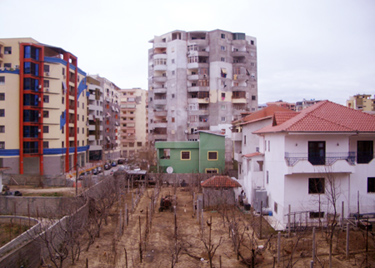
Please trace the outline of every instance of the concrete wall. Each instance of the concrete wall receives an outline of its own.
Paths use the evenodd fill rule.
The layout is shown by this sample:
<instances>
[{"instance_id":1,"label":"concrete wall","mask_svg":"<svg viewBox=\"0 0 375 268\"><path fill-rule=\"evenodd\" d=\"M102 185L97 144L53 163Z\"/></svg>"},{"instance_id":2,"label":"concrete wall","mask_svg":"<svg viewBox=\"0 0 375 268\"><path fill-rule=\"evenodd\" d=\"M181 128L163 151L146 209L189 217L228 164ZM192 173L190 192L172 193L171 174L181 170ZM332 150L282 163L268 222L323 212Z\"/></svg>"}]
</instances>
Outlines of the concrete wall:
<instances>
[{"instance_id":1,"label":"concrete wall","mask_svg":"<svg viewBox=\"0 0 375 268\"><path fill-rule=\"evenodd\" d=\"M0 196L0 213L4 215L27 215L31 217L60 217L68 213L75 208L83 205L83 200L80 198L75 199L75 198L48 197L42 197L4 196Z\"/></svg>"}]
</instances>

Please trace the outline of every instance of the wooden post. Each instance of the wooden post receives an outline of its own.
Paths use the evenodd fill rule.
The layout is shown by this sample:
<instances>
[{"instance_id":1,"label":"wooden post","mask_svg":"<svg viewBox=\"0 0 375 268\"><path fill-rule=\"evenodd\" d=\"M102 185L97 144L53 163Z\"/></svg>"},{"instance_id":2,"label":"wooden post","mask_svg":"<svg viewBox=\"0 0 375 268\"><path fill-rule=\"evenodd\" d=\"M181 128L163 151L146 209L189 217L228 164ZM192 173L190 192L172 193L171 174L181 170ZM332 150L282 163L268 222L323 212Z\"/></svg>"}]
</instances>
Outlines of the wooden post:
<instances>
[{"instance_id":1,"label":"wooden post","mask_svg":"<svg viewBox=\"0 0 375 268\"><path fill-rule=\"evenodd\" d=\"M282 233L278 232L278 236L277 247L277 262L279 266L280 264L280 259L281 243L281 234Z\"/></svg>"},{"instance_id":2,"label":"wooden post","mask_svg":"<svg viewBox=\"0 0 375 268\"><path fill-rule=\"evenodd\" d=\"M259 235L259 239L262 239L262 224L263 208L263 201L261 201L260 214L260 228Z\"/></svg>"},{"instance_id":3,"label":"wooden post","mask_svg":"<svg viewBox=\"0 0 375 268\"><path fill-rule=\"evenodd\" d=\"M313 227L313 235L312 240L313 238L312 243L312 263L316 262L315 261L316 248L314 247L316 247L315 234L315 227Z\"/></svg>"},{"instance_id":4,"label":"wooden post","mask_svg":"<svg viewBox=\"0 0 375 268\"><path fill-rule=\"evenodd\" d=\"M288 211L288 237L290 237L291 229L291 218L290 220L291 212L291 206L289 203L288 209L289 213Z\"/></svg>"},{"instance_id":5,"label":"wooden post","mask_svg":"<svg viewBox=\"0 0 375 268\"><path fill-rule=\"evenodd\" d=\"M350 230L350 226L349 221L346 225L346 258L349 258L349 238Z\"/></svg>"},{"instance_id":6,"label":"wooden post","mask_svg":"<svg viewBox=\"0 0 375 268\"><path fill-rule=\"evenodd\" d=\"M342 201L342 209L341 222L341 226L343 229L344 225L344 201Z\"/></svg>"},{"instance_id":7,"label":"wooden post","mask_svg":"<svg viewBox=\"0 0 375 268\"><path fill-rule=\"evenodd\" d=\"M359 225L360 212L360 208L359 195L359 191L357 191L357 228Z\"/></svg>"}]
</instances>

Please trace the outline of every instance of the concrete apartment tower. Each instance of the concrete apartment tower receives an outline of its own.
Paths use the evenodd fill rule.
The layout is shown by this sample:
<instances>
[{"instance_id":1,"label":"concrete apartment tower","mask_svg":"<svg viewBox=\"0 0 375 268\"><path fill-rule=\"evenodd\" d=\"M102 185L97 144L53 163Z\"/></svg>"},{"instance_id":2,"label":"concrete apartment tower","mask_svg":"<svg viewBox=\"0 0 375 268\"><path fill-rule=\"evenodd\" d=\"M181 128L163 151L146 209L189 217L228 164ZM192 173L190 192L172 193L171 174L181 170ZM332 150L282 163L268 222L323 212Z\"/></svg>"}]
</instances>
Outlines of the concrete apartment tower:
<instances>
[{"instance_id":1,"label":"concrete apartment tower","mask_svg":"<svg viewBox=\"0 0 375 268\"><path fill-rule=\"evenodd\" d=\"M148 93L146 90L139 88L134 88L130 89L120 89L120 95L121 105L120 103L121 115L120 121L121 127L120 137L121 139L121 153L123 158L134 158L140 155L141 152L146 150L148 146L148 141L147 136L148 130L147 126L148 118L147 103Z\"/></svg>"},{"instance_id":2,"label":"concrete apartment tower","mask_svg":"<svg viewBox=\"0 0 375 268\"><path fill-rule=\"evenodd\" d=\"M240 118L242 113L247 113L257 110L258 105L257 88L257 61L256 38L248 36L243 33L234 33L222 30L206 31L195 31L189 32L177 30L160 36L156 36L150 42L154 45L149 51L149 137L150 145L154 145L155 141L196 141L199 137L197 131L204 130L219 131L226 135L226 164L230 164L232 160L232 143L230 139L231 132L229 130L232 121Z\"/></svg>"}]
</instances>

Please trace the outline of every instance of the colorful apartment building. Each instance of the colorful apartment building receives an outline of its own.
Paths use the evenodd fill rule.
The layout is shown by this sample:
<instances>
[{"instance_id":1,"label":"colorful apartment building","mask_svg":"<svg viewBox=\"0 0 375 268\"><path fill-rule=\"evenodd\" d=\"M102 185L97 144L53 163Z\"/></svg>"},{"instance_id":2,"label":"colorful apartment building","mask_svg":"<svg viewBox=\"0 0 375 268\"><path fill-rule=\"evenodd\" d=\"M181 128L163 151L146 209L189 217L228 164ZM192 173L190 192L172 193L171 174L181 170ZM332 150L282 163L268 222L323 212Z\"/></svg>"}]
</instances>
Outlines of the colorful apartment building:
<instances>
[{"instance_id":1,"label":"colorful apartment building","mask_svg":"<svg viewBox=\"0 0 375 268\"><path fill-rule=\"evenodd\" d=\"M30 174L50 176L62 174L79 165L85 165L88 148L86 119L87 115L86 80L86 73L78 68L78 60L76 56L61 48L40 43L32 38L9 38L0 40L0 166L11 168L4 173L17 174Z\"/></svg>"}]
</instances>

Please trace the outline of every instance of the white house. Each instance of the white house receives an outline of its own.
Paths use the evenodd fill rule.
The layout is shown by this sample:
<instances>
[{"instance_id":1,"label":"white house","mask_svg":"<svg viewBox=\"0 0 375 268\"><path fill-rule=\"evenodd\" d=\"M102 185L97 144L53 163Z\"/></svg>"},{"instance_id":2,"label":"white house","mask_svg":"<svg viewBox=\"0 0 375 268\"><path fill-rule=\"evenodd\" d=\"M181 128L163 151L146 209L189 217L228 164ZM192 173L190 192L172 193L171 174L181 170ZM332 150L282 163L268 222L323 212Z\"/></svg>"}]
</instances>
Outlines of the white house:
<instances>
[{"instance_id":1,"label":"white house","mask_svg":"<svg viewBox=\"0 0 375 268\"><path fill-rule=\"evenodd\" d=\"M255 134L259 136L258 150L242 153L241 182L252 204L256 206L261 199L272 213L272 218L281 229L285 229L290 205L291 211L300 217L297 221L306 221L305 216L313 221L332 212L332 202L327 201L330 194L329 182L334 181L336 193L338 213L342 213L342 202L344 202L344 216L358 212L357 202L359 197L359 207L360 213L375 213L375 166L374 153L375 131L375 116L327 101L322 101L298 113L275 112L269 125L254 131L254 124L248 128L242 127L242 143L246 143L244 138Z\"/></svg>"}]
</instances>

